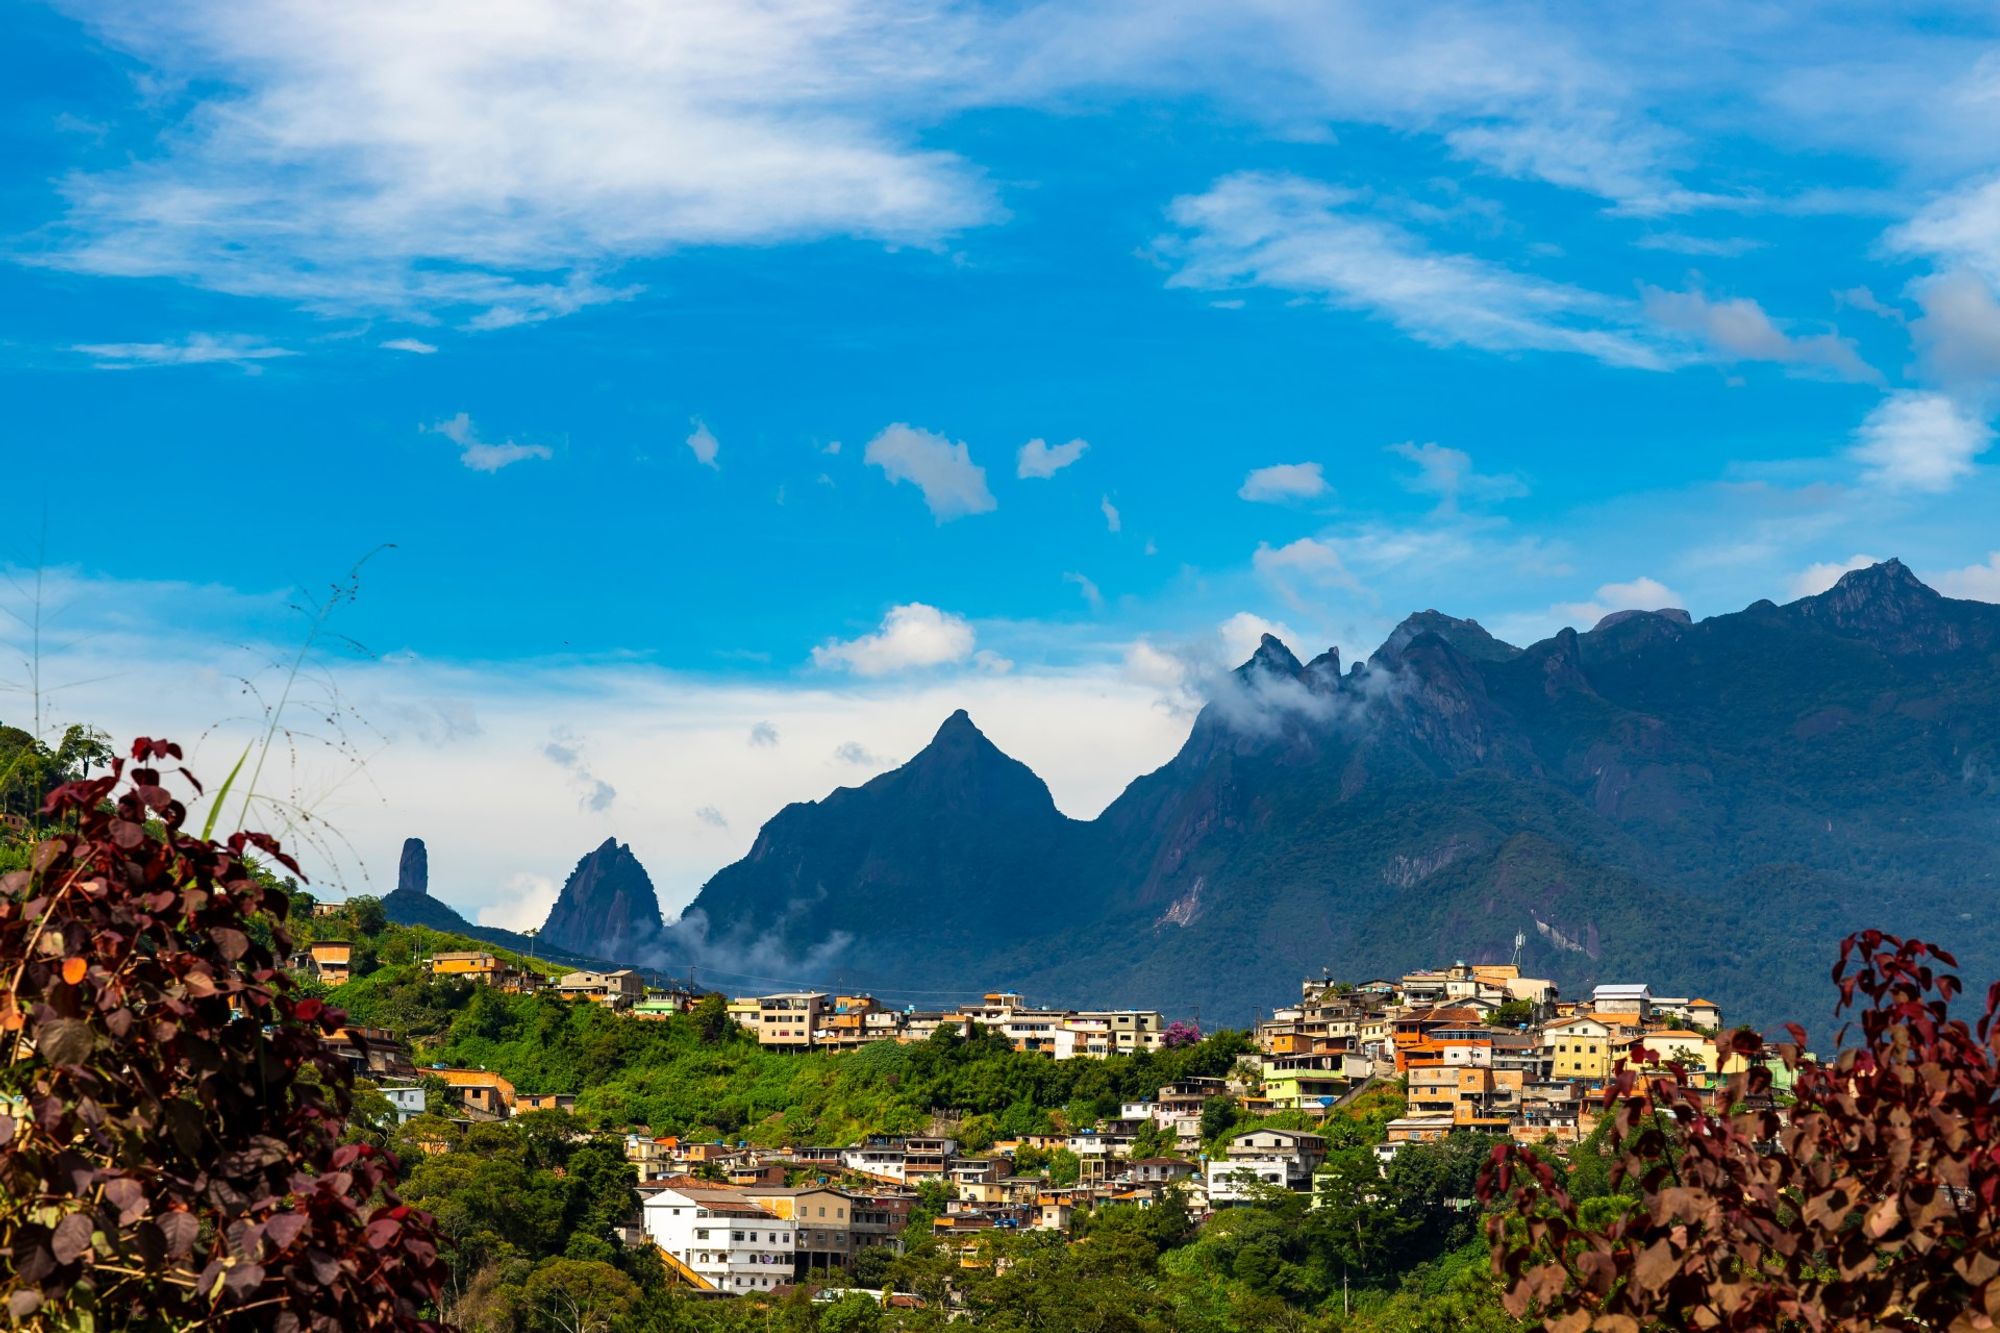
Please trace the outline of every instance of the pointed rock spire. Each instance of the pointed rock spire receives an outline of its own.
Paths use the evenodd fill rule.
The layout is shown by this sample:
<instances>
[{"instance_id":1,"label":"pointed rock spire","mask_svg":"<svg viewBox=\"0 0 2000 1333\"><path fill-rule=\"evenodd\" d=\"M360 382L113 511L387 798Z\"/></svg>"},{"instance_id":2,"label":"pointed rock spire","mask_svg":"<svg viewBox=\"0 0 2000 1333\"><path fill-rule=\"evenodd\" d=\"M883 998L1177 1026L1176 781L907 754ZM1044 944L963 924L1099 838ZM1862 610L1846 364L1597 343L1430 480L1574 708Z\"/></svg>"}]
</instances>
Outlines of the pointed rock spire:
<instances>
[{"instance_id":1,"label":"pointed rock spire","mask_svg":"<svg viewBox=\"0 0 2000 1333\"><path fill-rule=\"evenodd\" d=\"M610 837L580 860L566 882L542 929L542 939L557 948L627 963L644 963L647 951L658 946L664 927L655 887L629 846Z\"/></svg>"},{"instance_id":2,"label":"pointed rock spire","mask_svg":"<svg viewBox=\"0 0 2000 1333\"><path fill-rule=\"evenodd\" d=\"M426 845L421 838L409 837L403 844L399 865L397 891L427 896L428 888L428 861Z\"/></svg>"}]
</instances>

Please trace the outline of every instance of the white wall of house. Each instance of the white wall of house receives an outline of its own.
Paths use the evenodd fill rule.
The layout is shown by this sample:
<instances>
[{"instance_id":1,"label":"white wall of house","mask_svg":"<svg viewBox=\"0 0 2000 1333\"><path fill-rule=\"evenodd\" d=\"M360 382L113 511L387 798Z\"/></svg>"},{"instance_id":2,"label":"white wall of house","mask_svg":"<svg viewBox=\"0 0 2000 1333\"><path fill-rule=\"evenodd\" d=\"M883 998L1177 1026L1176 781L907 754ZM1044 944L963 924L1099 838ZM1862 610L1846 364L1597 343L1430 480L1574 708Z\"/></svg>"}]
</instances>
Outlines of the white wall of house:
<instances>
[{"instance_id":1,"label":"white wall of house","mask_svg":"<svg viewBox=\"0 0 2000 1333\"><path fill-rule=\"evenodd\" d=\"M645 1200L643 1212L647 1234L660 1246L723 1293L738 1294L765 1291L792 1281L797 1236L793 1222L768 1215L746 1202L741 1208L718 1210L695 1197L667 1187Z\"/></svg>"}]
</instances>

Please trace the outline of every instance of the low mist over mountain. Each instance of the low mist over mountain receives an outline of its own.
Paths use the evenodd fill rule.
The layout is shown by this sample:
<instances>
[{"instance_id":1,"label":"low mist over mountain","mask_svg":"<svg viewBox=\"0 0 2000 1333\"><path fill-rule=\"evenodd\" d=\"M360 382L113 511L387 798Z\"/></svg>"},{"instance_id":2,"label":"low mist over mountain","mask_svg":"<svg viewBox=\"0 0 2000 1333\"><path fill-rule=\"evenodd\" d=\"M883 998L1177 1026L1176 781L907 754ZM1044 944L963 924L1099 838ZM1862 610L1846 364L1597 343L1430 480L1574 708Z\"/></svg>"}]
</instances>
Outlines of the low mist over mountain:
<instances>
[{"instance_id":1,"label":"low mist over mountain","mask_svg":"<svg viewBox=\"0 0 2000 1333\"><path fill-rule=\"evenodd\" d=\"M1957 949L1973 975L1992 975L2000 945L2000 606L1942 598L1895 560L1848 574L1827 594L1694 622L1675 609L1626 613L1518 650L1470 622L1428 611L1409 618L1366 663L1344 670L1332 652L1305 664L1272 637L1215 691L1174 760L1136 781L1095 821L1067 820L1033 773L995 748L960 711L911 762L862 786L784 809L763 828L749 856L714 876L664 943L667 963L695 953L801 967L800 979L885 989L1005 984L1053 1001L1155 1005L1235 1023L1290 997L1296 977L1328 968L1349 978L1456 959L1507 960L1522 934L1521 964L1572 991L1612 977L1705 994L1746 1018L1802 1017L1824 1032L1824 975L1839 936L1867 924L1924 934Z\"/></svg>"}]
</instances>

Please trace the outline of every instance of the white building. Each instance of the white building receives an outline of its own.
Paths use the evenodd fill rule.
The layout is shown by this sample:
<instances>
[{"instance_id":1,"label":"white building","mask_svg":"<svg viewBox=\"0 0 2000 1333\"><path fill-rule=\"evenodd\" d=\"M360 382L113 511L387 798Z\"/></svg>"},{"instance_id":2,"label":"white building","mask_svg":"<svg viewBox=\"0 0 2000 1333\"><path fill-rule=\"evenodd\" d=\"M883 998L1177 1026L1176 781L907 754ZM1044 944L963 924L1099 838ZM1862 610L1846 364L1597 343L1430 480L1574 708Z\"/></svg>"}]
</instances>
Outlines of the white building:
<instances>
[{"instance_id":1,"label":"white building","mask_svg":"<svg viewBox=\"0 0 2000 1333\"><path fill-rule=\"evenodd\" d=\"M905 1139L875 1136L858 1145L841 1149L841 1165L848 1170L901 1182L907 1179L908 1149Z\"/></svg>"},{"instance_id":2,"label":"white building","mask_svg":"<svg viewBox=\"0 0 2000 1333\"><path fill-rule=\"evenodd\" d=\"M1225 1158L1208 1161L1205 1174L1210 1206L1217 1208L1252 1201L1259 1185L1304 1192L1311 1191L1314 1173L1327 1157L1326 1141L1321 1136L1297 1131L1261 1129L1238 1134L1231 1142Z\"/></svg>"},{"instance_id":3,"label":"white building","mask_svg":"<svg viewBox=\"0 0 2000 1333\"><path fill-rule=\"evenodd\" d=\"M405 1123L427 1111L426 1091L418 1083L404 1084L379 1084L379 1090L395 1109L399 1123Z\"/></svg>"},{"instance_id":4,"label":"white building","mask_svg":"<svg viewBox=\"0 0 2000 1333\"><path fill-rule=\"evenodd\" d=\"M646 1232L675 1265L717 1292L734 1295L767 1290L792 1282L796 1244L795 1223L769 1214L736 1190L681 1178L644 1199L643 1210Z\"/></svg>"}]
</instances>

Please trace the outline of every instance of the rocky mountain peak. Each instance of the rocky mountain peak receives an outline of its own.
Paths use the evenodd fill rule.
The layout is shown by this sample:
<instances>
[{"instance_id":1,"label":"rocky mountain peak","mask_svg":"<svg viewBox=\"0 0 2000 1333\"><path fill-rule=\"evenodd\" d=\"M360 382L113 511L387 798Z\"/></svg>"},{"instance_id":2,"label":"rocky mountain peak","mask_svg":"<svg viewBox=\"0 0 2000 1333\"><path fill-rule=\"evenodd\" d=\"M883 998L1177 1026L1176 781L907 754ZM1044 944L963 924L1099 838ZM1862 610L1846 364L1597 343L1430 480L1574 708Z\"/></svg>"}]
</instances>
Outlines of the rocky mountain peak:
<instances>
[{"instance_id":1,"label":"rocky mountain peak","mask_svg":"<svg viewBox=\"0 0 2000 1333\"><path fill-rule=\"evenodd\" d=\"M655 887L630 847L610 837L581 859L568 878L542 929L542 937L553 947L629 963L642 961L647 950L658 945L664 927Z\"/></svg>"},{"instance_id":2,"label":"rocky mountain peak","mask_svg":"<svg viewBox=\"0 0 2000 1333\"><path fill-rule=\"evenodd\" d=\"M1841 634L1868 639L1885 652L1900 655L1925 652L1950 652L1965 645L1962 628L1946 615L1946 599L1918 579L1899 559L1891 559L1844 574L1830 590L1793 604L1801 615Z\"/></svg>"},{"instance_id":3,"label":"rocky mountain peak","mask_svg":"<svg viewBox=\"0 0 2000 1333\"><path fill-rule=\"evenodd\" d=\"M422 838L410 837L403 844L399 865L397 891L425 895L428 891L428 859L426 846Z\"/></svg>"},{"instance_id":4,"label":"rocky mountain peak","mask_svg":"<svg viewBox=\"0 0 2000 1333\"><path fill-rule=\"evenodd\" d=\"M1521 650L1494 637L1475 620L1452 617L1432 608L1412 614L1404 619L1369 659L1372 665L1393 666L1401 661L1409 644L1420 636L1427 634L1434 635L1448 644L1463 657L1480 662L1504 661L1520 655Z\"/></svg>"},{"instance_id":5,"label":"rocky mountain peak","mask_svg":"<svg viewBox=\"0 0 2000 1333\"><path fill-rule=\"evenodd\" d=\"M1304 669L1298 658L1283 642L1273 635L1264 633L1258 647L1249 659L1236 672L1241 677L1255 671L1293 677L1299 676Z\"/></svg>"},{"instance_id":6,"label":"rocky mountain peak","mask_svg":"<svg viewBox=\"0 0 2000 1333\"><path fill-rule=\"evenodd\" d=\"M1653 610L1631 609L1614 611L1604 616L1593 626L1592 634L1641 617L1649 617L1683 626L1691 626L1693 622L1689 612L1681 608L1661 608Z\"/></svg>"}]
</instances>

